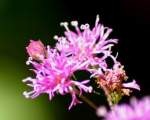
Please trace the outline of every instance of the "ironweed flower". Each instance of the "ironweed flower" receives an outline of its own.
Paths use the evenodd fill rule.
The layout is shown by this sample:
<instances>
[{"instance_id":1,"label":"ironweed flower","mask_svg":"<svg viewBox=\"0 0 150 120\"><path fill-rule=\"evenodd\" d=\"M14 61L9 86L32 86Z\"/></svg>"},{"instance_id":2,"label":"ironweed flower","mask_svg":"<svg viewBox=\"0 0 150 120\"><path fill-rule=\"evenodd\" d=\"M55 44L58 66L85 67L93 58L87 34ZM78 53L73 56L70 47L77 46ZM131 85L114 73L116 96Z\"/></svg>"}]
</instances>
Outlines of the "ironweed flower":
<instances>
[{"instance_id":1,"label":"ironweed flower","mask_svg":"<svg viewBox=\"0 0 150 120\"><path fill-rule=\"evenodd\" d=\"M67 22L62 22L60 25L65 27L66 31L64 32L65 36L60 37L56 36L54 38L58 41L56 45L56 47L59 51L63 52L62 51L66 54L66 56L74 57L72 58L78 61L85 63L86 68L90 71L89 66L93 66L92 67L97 65L100 67L106 67L107 65L104 60L109 56L111 57L111 50L110 48L119 40L115 39L109 39L108 37L109 35L112 31L112 29L105 27L101 24L99 22L99 17L97 14L97 16L94 28L90 29L90 25L88 24L81 25L79 29L78 22L76 21L72 21L71 24L75 29L75 31L70 30ZM103 54L103 56L99 58L97 55L99 54Z\"/></svg>"},{"instance_id":2,"label":"ironweed flower","mask_svg":"<svg viewBox=\"0 0 150 120\"><path fill-rule=\"evenodd\" d=\"M110 106L114 105L114 104L118 103L122 96L127 95L131 92L131 88L140 90L139 86L137 85L135 80L129 83L123 83L128 79L122 65L117 60L117 56L118 54L114 56L111 49L114 44L117 44L118 40L109 38L109 35L112 31L112 29L107 27L99 23L99 15L96 18L95 26L91 29L89 24L84 24L79 27L77 21L72 21L71 24L75 29L74 31L69 29L67 21L59 24L65 28L64 36L54 36L54 39L57 40L56 46L53 49L48 46L46 48L41 41L37 41L31 40L30 43L26 48L27 52L29 55L28 61L25 63L32 64L34 73L35 73L35 78L28 77L28 78L23 80L23 82L27 82L27 85L32 87L34 89L31 91L22 93L28 98L34 98L44 93L48 93L50 101L56 94L66 95L64 94L71 94L72 100L70 104L69 109L73 106L80 102L77 97L77 95L82 95L82 92L91 93L92 91L92 87L87 85L89 82L89 80L84 80L80 82L76 80L73 80L74 73L79 70L85 70L91 73L91 77L95 78L98 85L98 87L102 88L106 96ZM111 58L114 67L110 67L109 62L108 64L107 58Z\"/></svg>"},{"instance_id":3,"label":"ironweed flower","mask_svg":"<svg viewBox=\"0 0 150 120\"><path fill-rule=\"evenodd\" d=\"M73 105L75 105L80 102L77 98L76 96L77 94L76 90L79 90L79 94L82 94L83 91L91 93L92 91L92 87L90 86L86 86L86 85L89 81L90 80L85 80L81 82L75 81L71 79L71 77L75 71L82 67L83 65L74 61L73 59L69 58L67 58L64 54L59 52L55 49L51 49L48 45L47 49L45 49L47 56L39 61L34 60L34 56L28 52L30 57L29 56L29 60L27 62L28 64L32 64L34 68L33 69L34 72L36 76L33 78L29 77L23 80L23 82L27 82L27 85L32 87L33 89L32 91L28 92L25 91L23 94L24 94L26 98L34 98L40 95L40 94L47 93L49 96L50 101L55 95L59 93L59 94L64 95L68 93L71 94L72 98L71 105L70 103L69 109L71 109ZM36 47L31 45L33 43L37 43L36 41L32 41L32 43L26 48L30 48L32 51L32 47ZM35 52L37 55L41 55L41 49Z\"/></svg>"},{"instance_id":4,"label":"ironweed flower","mask_svg":"<svg viewBox=\"0 0 150 120\"><path fill-rule=\"evenodd\" d=\"M101 115L104 116L105 119L103 120L150 120L150 97L148 96L143 98L140 100L135 99L137 98L132 98L130 104L123 104L114 106L111 111L107 112L107 110L103 108L104 107L98 109L97 114L101 116Z\"/></svg>"},{"instance_id":5,"label":"ironweed flower","mask_svg":"<svg viewBox=\"0 0 150 120\"><path fill-rule=\"evenodd\" d=\"M135 80L132 81L134 82L123 83L129 78L126 75L125 70L123 70L123 66L118 62L114 63L114 64L112 69L106 69L104 72L97 75L96 81L99 87L103 89L104 91L110 106L119 102L119 100L123 97L121 96L128 95L129 97L131 90L131 89L135 89L140 90L140 88L138 84L137 84Z\"/></svg>"}]
</instances>

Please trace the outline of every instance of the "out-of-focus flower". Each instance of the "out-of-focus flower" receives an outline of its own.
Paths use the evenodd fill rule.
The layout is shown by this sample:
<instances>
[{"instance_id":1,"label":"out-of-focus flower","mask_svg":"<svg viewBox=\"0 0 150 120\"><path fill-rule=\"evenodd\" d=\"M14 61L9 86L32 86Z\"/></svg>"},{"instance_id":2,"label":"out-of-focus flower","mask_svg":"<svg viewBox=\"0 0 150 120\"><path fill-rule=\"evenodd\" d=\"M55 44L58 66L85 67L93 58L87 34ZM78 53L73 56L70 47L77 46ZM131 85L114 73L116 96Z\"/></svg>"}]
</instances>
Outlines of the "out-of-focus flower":
<instances>
[{"instance_id":1,"label":"out-of-focus flower","mask_svg":"<svg viewBox=\"0 0 150 120\"><path fill-rule=\"evenodd\" d=\"M46 55L46 51L44 45L40 40L38 41L30 40L30 44L26 47L27 52L29 55L31 57L36 60L43 60L44 59Z\"/></svg>"},{"instance_id":2,"label":"out-of-focus flower","mask_svg":"<svg viewBox=\"0 0 150 120\"><path fill-rule=\"evenodd\" d=\"M114 63L114 65L112 69L107 69L103 72L105 73L98 74L98 76L96 80L96 81L100 88L102 88L104 91L110 106L119 102L119 100L123 97L121 96L128 95L129 95L131 91L131 89L135 89L140 90L140 88L138 84L137 84L135 80L132 81L134 82L124 83L124 81L126 81L128 77L126 75L125 70L123 70L123 66L118 62L116 63Z\"/></svg>"},{"instance_id":3,"label":"out-of-focus flower","mask_svg":"<svg viewBox=\"0 0 150 120\"><path fill-rule=\"evenodd\" d=\"M103 120L150 120L150 97L144 97L143 99L139 100L138 100L134 98L132 98L130 104L127 104L117 105L113 107L112 106L112 110L108 112L106 112L106 109L105 111L103 107L102 109L100 108L98 109L97 114L100 115L104 116L105 119ZM105 114L101 114L104 110Z\"/></svg>"},{"instance_id":4,"label":"out-of-focus flower","mask_svg":"<svg viewBox=\"0 0 150 120\"><path fill-rule=\"evenodd\" d=\"M89 70L97 65L99 67L106 67L107 65L105 61L105 60L107 57L111 57L111 50L110 48L119 40L115 39L109 39L108 37L109 35L112 31L112 29L105 27L101 24L99 22L99 16L97 16L94 28L90 29L90 25L88 24L81 25L79 29L78 24L78 22L76 21L72 21L71 24L75 29L75 31L70 30L68 26L68 23L66 22L61 23L61 26L64 26L66 30L65 32L65 36L60 37L56 36L54 38L59 42L55 45L58 50L62 52L63 51L69 58L69 56L73 57L76 61L85 62L85 65L88 70ZM102 56L98 58L98 54L102 54Z\"/></svg>"},{"instance_id":5,"label":"out-of-focus flower","mask_svg":"<svg viewBox=\"0 0 150 120\"><path fill-rule=\"evenodd\" d=\"M33 71L35 72L36 76L35 78L28 77L28 78L23 80L23 82L27 82L27 85L33 87L33 90L29 92L24 91L26 92L22 93L24 94L26 98L34 98L38 96L43 93L47 93L49 96L50 101L55 95L59 93L59 94L64 95L68 93L70 93L72 97L72 101L69 107L70 110L72 106L75 105L81 102L77 99L76 95L82 94L83 90L85 92L92 92L92 87L90 86L86 86L86 85L89 81L90 80L85 80L81 82L76 81L71 79L73 75L74 72L80 68L82 68L83 65L78 62L78 63L73 61L71 58L67 58L63 53L59 53L56 49L50 49L50 47L47 47L46 52L47 56L44 60L44 57L40 62L36 61L30 57L29 56L29 60L27 61L28 65L30 63L32 64L34 68ZM39 54L42 52L39 49L39 53L37 51L36 54ZM31 48L36 46L30 46L30 49L33 49ZM32 43L36 43L36 41L32 41ZM79 91L79 93L76 92Z\"/></svg>"}]
</instances>

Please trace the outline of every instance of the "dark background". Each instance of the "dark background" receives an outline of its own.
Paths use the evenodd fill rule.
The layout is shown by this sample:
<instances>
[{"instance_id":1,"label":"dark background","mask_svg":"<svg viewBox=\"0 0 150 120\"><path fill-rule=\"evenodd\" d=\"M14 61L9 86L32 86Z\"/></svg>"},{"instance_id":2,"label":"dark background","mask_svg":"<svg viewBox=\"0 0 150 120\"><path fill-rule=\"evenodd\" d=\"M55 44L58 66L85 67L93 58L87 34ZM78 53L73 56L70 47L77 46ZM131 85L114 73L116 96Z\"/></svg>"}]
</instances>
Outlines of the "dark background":
<instances>
[{"instance_id":1,"label":"dark background","mask_svg":"<svg viewBox=\"0 0 150 120\"><path fill-rule=\"evenodd\" d=\"M113 0L85 1L77 0L73 1L65 0L1 0L0 3L0 120L59 120L66 119L64 120L79 119L94 120L98 119L95 114L95 111L85 104L82 104L75 107L70 111L66 110L70 101L70 96L57 96L50 102L47 95L40 96L36 99L32 100L27 100L22 96L22 92L28 88L20 81L31 74L28 72L28 68L25 64L27 57L25 47L28 43L30 39L40 39L46 44L54 44L53 40L53 36L56 34L62 35L64 29L59 27L59 23L62 21L66 21L77 20L81 23L89 23L92 27L94 24L96 15L99 14L101 22L106 26L110 27L114 30L110 37L119 38L119 44L115 47L119 53L119 59L121 63L125 65L125 69L131 81L134 77L141 86L141 91L131 95L139 97L150 94L149 79L149 73L150 61L149 57L150 55L149 51L150 21L150 4L149 0ZM89 96L98 106L105 103L103 96L92 95L94 96ZM129 100L126 97L123 101Z\"/></svg>"}]
</instances>

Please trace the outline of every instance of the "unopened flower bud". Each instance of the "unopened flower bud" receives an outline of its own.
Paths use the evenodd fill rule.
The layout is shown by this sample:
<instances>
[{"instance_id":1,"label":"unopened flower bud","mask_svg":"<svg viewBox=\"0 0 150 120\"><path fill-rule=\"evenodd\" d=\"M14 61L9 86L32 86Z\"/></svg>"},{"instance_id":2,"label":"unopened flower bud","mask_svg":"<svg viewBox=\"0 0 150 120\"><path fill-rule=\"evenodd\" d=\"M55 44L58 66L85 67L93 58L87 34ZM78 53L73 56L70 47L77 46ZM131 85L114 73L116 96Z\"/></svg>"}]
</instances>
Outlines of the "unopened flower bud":
<instances>
[{"instance_id":1,"label":"unopened flower bud","mask_svg":"<svg viewBox=\"0 0 150 120\"><path fill-rule=\"evenodd\" d=\"M44 45L40 40L36 41L32 40L30 40L30 42L28 46L26 48L27 52L29 55L31 57L36 60L43 60L45 58L46 54L45 55L46 51Z\"/></svg>"}]
</instances>

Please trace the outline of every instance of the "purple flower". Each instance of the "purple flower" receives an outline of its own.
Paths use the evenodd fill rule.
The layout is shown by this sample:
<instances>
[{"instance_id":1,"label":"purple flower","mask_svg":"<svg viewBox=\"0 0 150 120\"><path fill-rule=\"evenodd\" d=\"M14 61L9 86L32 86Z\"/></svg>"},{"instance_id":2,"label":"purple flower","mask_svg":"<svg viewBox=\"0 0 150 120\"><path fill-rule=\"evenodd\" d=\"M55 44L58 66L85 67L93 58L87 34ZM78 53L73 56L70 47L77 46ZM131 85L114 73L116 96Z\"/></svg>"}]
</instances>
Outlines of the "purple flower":
<instances>
[{"instance_id":1,"label":"purple flower","mask_svg":"<svg viewBox=\"0 0 150 120\"><path fill-rule=\"evenodd\" d=\"M105 27L99 23L99 16L97 16L95 26L91 29L89 24L84 24L79 27L77 21L72 21L71 24L75 29L75 31L69 29L67 22L62 22L60 25L65 27L65 35L60 37L56 36L53 38L58 41L53 49L48 46L46 48L41 41L37 41L31 40L29 45L26 48L27 52L29 56L27 63L27 65L32 64L34 73L36 74L34 78L29 77L23 80L23 82L27 82L27 85L33 88L30 92L24 92L25 97L30 98L34 98L44 93L48 94L50 100L57 94L65 95L66 94L71 94L72 100L70 104L69 109L73 106L80 102L77 97L77 95L82 95L82 92L87 92L92 93L92 87L87 85L89 82L89 80L84 80L80 82L72 78L75 78L74 73L78 70L85 70L91 72L91 77L95 78L97 83L99 87L103 89L108 101L110 106L115 104L119 102L119 101L123 95L129 95L130 91L130 88L132 88L140 90L140 87L137 85L135 80L129 83L124 83L124 81L128 79L122 65L116 59L118 54L115 56L112 55L111 47L118 43L118 39L111 39L108 37L112 30L111 28ZM112 61L113 67L110 67L107 58L110 58Z\"/></svg>"},{"instance_id":2,"label":"purple flower","mask_svg":"<svg viewBox=\"0 0 150 120\"><path fill-rule=\"evenodd\" d=\"M107 113L107 112L104 111L106 110L100 108L98 111L99 116L100 115L103 115L105 116L105 120L150 120L150 97L144 97L144 98L140 100L134 99L136 98L132 99L131 100L130 104L126 104L118 105L114 106L111 111ZM106 113L105 114L103 113L105 112ZM102 112L103 114L101 114Z\"/></svg>"},{"instance_id":3,"label":"purple flower","mask_svg":"<svg viewBox=\"0 0 150 120\"><path fill-rule=\"evenodd\" d=\"M89 67L89 66L93 66L97 65L100 67L106 67L107 65L105 61L105 60L107 57L111 57L111 50L110 48L119 40L115 39L109 39L108 37L109 35L112 31L112 29L105 27L101 24L99 22L99 16L97 16L94 28L90 29L90 25L88 24L81 25L79 29L78 24L78 22L76 21L72 21L71 24L75 29L75 31L70 30L68 26L68 23L66 22L61 23L61 26L64 26L66 30L65 32L65 36L60 37L56 36L54 38L59 41L58 42L56 45L56 48L60 51L65 53L67 57L68 56L72 56L71 57L78 62L80 62L84 63L87 69L90 70ZM99 57L96 56L99 54L103 54L104 55L99 58Z\"/></svg>"},{"instance_id":4,"label":"purple flower","mask_svg":"<svg viewBox=\"0 0 150 120\"><path fill-rule=\"evenodd\" d=\"M140 90L140 86L137 84L135 80L131 81L133 82L124 83L123 82L122 87L127 88L131 88L135 89Z\"/></svg>"},{"instance_id":5,"label":"purple flower","mask_svg":"<svg viewBox=\"0 0 150 120\"><path fill-rule=\"evenodd\" d=\"M89 81L90 80L85 80L81 82L76 81L71 79L73 75L74 72L83 66L82 64L78 62L78 63L73 60L74 59L68 58L64 55L65 54L59 52L55 49L50 49L49 45L46 50L46 57L44 58L40 61L35 61L29 53L30 56L27 62L27 64L32 64L34 68L33 70L36 76L33 78L29 77L23 80L23 82L27 82L27 85L32 87L33 89L32 91L28 92L25 91L23 94L24 94L26 98L34 98L40 95L40 94L47 93L49 96L50 101L56 94L59 94L64 95L68 93L71 94L72 98L72 101L69 107L70 110L72 106L75 105L81 102L77 99L76 95L82 94L83 90L85 92L92 92L92 87L90 86L86 86L86 85ZM31 47L31 49L35 46L30 46L30 44L27 48ZM39 53L37 52L36 54L39 54L42 52L39 49ZM36 41L32 41L32 43L36 43ZM78 89L79 93L77 93L77 91Z\"/></svg>"}]
</instances>

